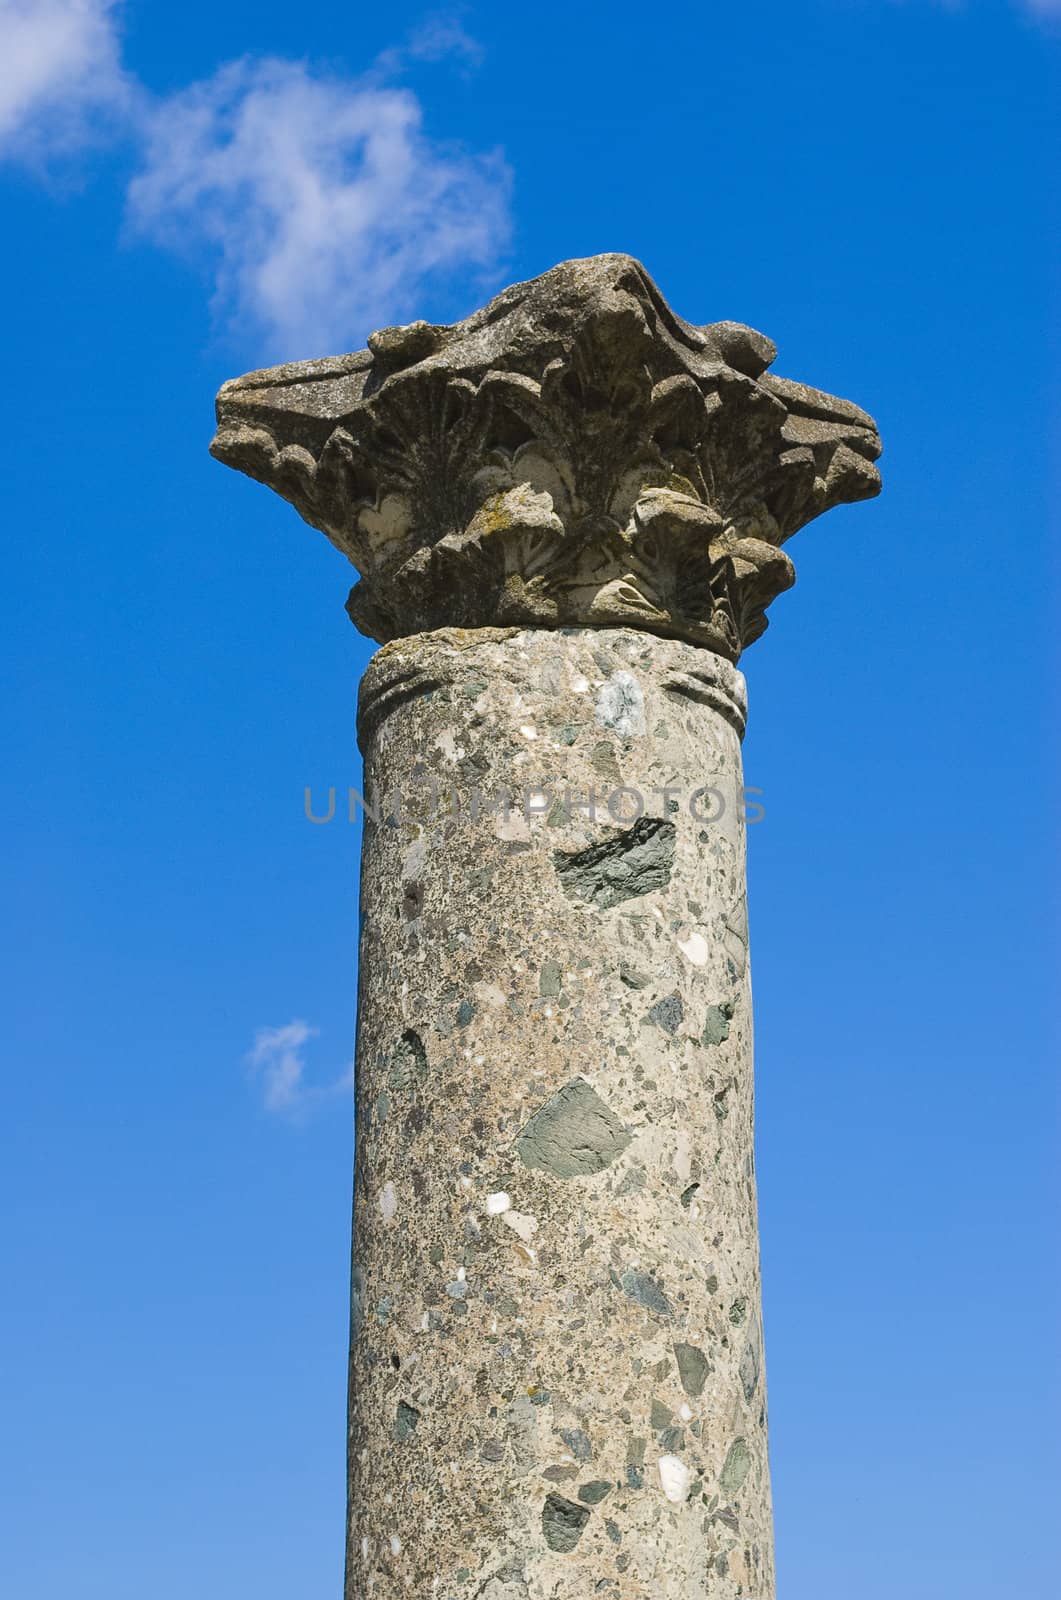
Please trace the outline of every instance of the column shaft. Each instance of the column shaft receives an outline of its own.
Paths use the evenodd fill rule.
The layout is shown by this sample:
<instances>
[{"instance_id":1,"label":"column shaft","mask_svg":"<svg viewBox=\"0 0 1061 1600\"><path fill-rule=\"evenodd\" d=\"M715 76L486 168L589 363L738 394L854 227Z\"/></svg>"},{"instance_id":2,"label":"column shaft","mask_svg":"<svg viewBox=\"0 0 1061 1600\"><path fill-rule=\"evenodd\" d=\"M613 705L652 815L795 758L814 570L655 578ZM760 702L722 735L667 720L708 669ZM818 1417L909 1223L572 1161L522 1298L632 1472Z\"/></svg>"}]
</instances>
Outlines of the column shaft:
<instances>
[{"instance_id":1,"label":"column shaft","mask_svg":"<svg viewBox=\"0 0 1061 1600\"><path fill-rule=\"evenodd\" d=\"M774 1595L753 1149L752 1023L748 964L741 758L743 676L711 651L632 630L481 630L426 633L387 645L365 673L359 712L367 799L382 802L379 824L366 822L362 872L347 1600L583 1600L598 1592L624 1600L768 1600Z\"/></svg>"}]
</instances>

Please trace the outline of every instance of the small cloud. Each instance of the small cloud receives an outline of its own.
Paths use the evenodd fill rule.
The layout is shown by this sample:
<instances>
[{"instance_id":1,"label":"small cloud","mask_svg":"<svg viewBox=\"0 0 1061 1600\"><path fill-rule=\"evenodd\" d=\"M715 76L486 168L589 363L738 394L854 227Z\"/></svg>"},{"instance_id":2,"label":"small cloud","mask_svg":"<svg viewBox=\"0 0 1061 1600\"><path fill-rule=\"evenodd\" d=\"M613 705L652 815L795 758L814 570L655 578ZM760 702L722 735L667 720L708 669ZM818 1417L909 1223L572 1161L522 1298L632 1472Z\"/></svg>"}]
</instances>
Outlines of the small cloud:
<instances>
[{"instance_id":1,"label":"small cloud","mask_svg":"<svg viewBox=\"0 0 1061 1600\"><path fill-rule=\"evenodd\" d=\"M413 58L426 61L437 61L449 57L461 58L469 65L477 66L481 63L484 53L482 45L463 28L458 12L435 13L425 19L411 34L407 46L408 54Z\"/></svg>"},{"instance_id":2,"label":"small cloud","mask_svg":"<svg viewBox=\"0 0 1061 1600\"><path fill-rule=\"evenodd\" d=\"M106 127L129 116L141 91L121 67L115 0L0 0L0 155L38 162L51 154L67 155L96 140Z\"/></svg>"},{"instance_id":3,"label":"small cloud","mask_svg":"<svg viewBox=\"0 0 1061 1600\"><path fill-rule=\"evenodd\" d=\"M271 1112L290 1115L303 1113L311 1104L353 1090L353 1065L336 1080L324 1086L312 1086L305 1083L306 1064L304 1048L307 1042L318 1035L319 1030L299 1018L283 1026L261 1028L256 1032L254 1044L245 1059L250 1071L262 1084L265 1108Z\"/></svg>"},{"instance_id":4,"label":"small cloud","mask_svg":"<svg viewBox=\"0 0 1061 1600\"><path fill-rule=\"evenodd\" d=\"M372 328L416 314L427 283L473 267L492 274L509 237L509 172L498 152L476 153L434 141L424 131L421 104L411 90L381 81L378 74L355 80L316 75L302 62L244 59L156 105L147 120L145 166L128 191L133 226L165 247L205 259L215 273L214 310L238 326L261 330L273 359L305 357L357 348Z\"/></svg>"}]
</instances>

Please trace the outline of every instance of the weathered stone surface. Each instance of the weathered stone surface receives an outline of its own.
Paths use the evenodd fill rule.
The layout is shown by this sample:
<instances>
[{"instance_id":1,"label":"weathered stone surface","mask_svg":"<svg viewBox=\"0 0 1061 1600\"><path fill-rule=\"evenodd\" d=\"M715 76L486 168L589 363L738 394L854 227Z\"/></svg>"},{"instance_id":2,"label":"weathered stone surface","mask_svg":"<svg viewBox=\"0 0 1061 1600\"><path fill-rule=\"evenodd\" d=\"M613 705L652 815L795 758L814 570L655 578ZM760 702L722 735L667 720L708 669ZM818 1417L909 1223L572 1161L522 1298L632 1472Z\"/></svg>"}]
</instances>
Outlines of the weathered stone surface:
<instances>
[{"instance_id":1,"label":"weathered stone surface","mask_svg":"<svg viewBox=\"0 0 1061 1600\"><path fill-rule=\"evenodd\" d=\"M381 641L445 626L631 626L705 646L732 660L766 628L766 605L793 582L792 564L780 547L792 533L831 506L877 493L879 440L871 417L847 402L769 373L775 346L753 330L728 321L695 327L673 313L639 262L618 253L564 263L534 280L509 288L465 321L444 328L418 323L373 334L366 351L252 373L222 386L213 454L276 489L344 552L362 575L347 605L358 628ZM628 685L617 678L597 712L622 737L642 731Z\"/></svg>"},{"instance_id":2,"label":"weathered stone surface","mask_svg":"<svg viewBox=\"0 0 1061 1600\"><path fill-rule=\"evenodd\" d=\"M360 717L369 800L389 797L364 841L359 1029L348 1600L578 1600L602 1592L623 1600L771 1600L773 1581L752 1142L752 1044L748 961L732 930L744 930L744 838L739 741L744 680L727 662L680 641L618 630L441 632L400 641L377 654L362 683ZM688 798L707 784L727 799L722 817L705 824ZM611 754L615 778L602 781L601 741ZM577 803L597 789L596 820ZM619 821L607 805L622 786ZM411 916L405 886L420 885ZM645 805L634 823L632 790Z\"/></svg>"}]
</instances>

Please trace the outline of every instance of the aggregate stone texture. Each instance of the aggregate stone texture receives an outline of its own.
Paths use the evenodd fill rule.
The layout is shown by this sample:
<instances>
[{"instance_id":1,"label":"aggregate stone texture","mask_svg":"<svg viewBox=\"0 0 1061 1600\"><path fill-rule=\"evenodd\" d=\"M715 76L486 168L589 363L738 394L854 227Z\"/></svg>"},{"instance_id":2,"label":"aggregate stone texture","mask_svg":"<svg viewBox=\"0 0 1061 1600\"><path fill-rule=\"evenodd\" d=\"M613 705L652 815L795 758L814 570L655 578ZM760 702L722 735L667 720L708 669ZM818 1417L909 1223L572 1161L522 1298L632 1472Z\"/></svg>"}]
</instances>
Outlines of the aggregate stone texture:
<instances>
[{"instance_id":1,"label":"aggregate stone texture","mask_svg":"<svg viewBox=\"0 0 1061 1600\"><path fill-rule=\"evenodd\" d=\"M771 1600L774 1590L753 1146L752 1044L740 742L744 721L744 678L720 654L620 626L613 629L441 629L388 644L362 681L359 717L368 801L379 809L364 838L358 1050L347 1600L701 1600Z\"/></svg>"}]
</instances>

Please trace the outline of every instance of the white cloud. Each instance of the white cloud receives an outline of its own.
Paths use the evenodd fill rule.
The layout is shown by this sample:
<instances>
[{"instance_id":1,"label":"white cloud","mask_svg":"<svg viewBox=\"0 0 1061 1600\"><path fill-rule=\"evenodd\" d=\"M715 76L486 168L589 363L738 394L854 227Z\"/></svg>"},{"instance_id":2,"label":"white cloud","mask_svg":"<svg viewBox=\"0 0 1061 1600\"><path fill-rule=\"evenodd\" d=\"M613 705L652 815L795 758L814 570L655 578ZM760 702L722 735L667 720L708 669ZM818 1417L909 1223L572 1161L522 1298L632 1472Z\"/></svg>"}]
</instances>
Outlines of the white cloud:
<instances>
[{"instance_id":1,"label":"white cloud","mask_svg":"<svg viewBox=\"0 0 1061 1600\"><path fill-rule=\"evenodd\" d=\"M206 255L216 266L215 310L264 333L273 359L307 357L358 347L374 327L421 311L425 281L458 270L494 268L508 238L508 172L499 154L475 154L431 141L423 130L421 105L413 93L375 75L355 81L315 75L302 63L273 59L235 62L153 108L146 125L146 165L129 190L133 226L168 248Z\"/></svg>"},{"instance_id":2,"label":"white cloud","mask_svg":"<svg viewBox=\"0 0 1061 1600\"><path fill-rule=\"evenodd\" d=\"M304 63L278 59L237 61L168 98L156 99L122 67L116 19L122 0L0 0L0 155L42 164L57 153L68 157L106 131L119 131L142 149L142 170L129 189L129 215L132 227L162 246L196 258L214 279L214 312L264 348L260 358L302 357L359 347L373 327L419 314L432 280L477 271L490 282L509 235L509 174L499 153L472 153L427 136L419 99L395 80L410 63L449 60L467 72L478 62L482 50L450 12L433 15L359 79L317 75Z\"/></svg>"},{"instance_id":3,"label":"white cloud","mask_svg":"<svg viewBox=\"0 0 1061 1600\"><path fill-rule=\"evenodd\" d=\"M379 58L376 68L399 69L406 57L426 61L438 61L444 58L463 57L467 64L474 66L481 62L484 54L482 45L466 32L457 13L444 11L428 15L408 36L405 44Z\"/></svg>"},{"instance_id":4,"label":"white cloud","mask_svg":"<svg viewBox=\"0 0 1061 1600\"><path fill-rule=\"evenodd\" d=\"M253 1076L261 1081L265 1108L273 1113L296 1114L303 1112L314 1102L350 1091L354 1082L352 1065L335 1080L323 1086L313 1086L305 1082L306 1066L305 1045L320 1032L301 1019L294 1019L281 1027L265 1027L257 1030L253 1046L245 1059Z\"/></svg>"},{"instance_id":5,"label":"white cloud","mask_svg":"<svg viewBox=\"0 0 1061 1600\"><path fill-rule=\"evenodd\" d=\"M138 92L122 68L115 19L115 0L0 0L0 154L33 158L78 147L92 138L101 122L129 113Z\"/></svg>"}]
</instances>

